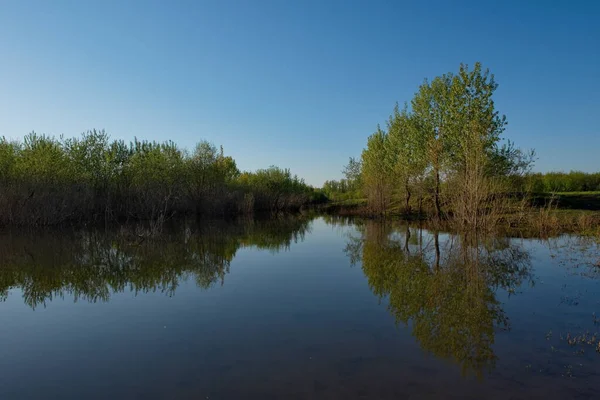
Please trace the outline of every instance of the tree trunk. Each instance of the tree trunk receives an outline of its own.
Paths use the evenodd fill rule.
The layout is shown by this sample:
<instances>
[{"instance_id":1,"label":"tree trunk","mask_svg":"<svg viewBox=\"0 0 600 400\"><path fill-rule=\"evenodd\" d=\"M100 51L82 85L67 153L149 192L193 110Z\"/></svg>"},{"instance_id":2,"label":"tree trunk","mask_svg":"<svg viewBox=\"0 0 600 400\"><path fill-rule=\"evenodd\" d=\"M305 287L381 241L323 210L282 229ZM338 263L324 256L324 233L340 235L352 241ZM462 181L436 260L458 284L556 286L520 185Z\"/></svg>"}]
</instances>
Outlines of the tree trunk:
<instances>
[{"instance_id":1,"label":"tree trunk","mask_svg":"<svg viewBox=\"0 0 600 400\"><path fill-rule=\"evenodd\" d=\"M440 195L440 178L439 169L436 169L435 174L435 184L434 201L435 205L436 217L439 220L441 216Z\"/></svg>"},{"instance_id":2,"label":"tree trunk","mask_svg":"<svg viewBox=\"0 0 600 400\"><path fill-rule=\"evenodd\" d=\"M408 179L405 184L406 194L406 201L405 210L406 214L410 214L411 210L410 205L411 194L409 185L408 184Z\"/></svg>"}]
</instances>

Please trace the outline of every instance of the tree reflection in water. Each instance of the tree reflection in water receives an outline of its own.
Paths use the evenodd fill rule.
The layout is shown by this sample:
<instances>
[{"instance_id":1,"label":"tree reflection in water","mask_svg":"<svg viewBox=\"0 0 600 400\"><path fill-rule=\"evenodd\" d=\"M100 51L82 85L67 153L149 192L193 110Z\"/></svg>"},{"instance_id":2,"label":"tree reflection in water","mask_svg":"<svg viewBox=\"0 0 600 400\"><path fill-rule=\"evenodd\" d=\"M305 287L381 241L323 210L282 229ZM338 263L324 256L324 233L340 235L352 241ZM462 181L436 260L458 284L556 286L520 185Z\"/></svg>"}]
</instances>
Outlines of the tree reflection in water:
<instances>
[{"instance_id":1,"label":"tree reflection in water","mask_svg":"<svg viewBox=\"0 0 600 400\"><path fill-rule=\"evenodd\" d=\"M292 242L303 239L310 226L310 219L290 216L266 220L251 220L235 223L220 221L197 223L184 222L179 226L167 230L156 238L139 237L139 226L112 230L97 230L91 229L75 231L7 232L0 233L0 300L6 300L10 289L20 289L25 303L31 307L45 306L56 297L72 296L76 301L80 299L92 302L108 301L112 293L129 290L135 293L157 291L172 296L181 282L188 279L194 279L199 287L206 288L217 282L222 282L237 251L245 247L255 247L276 252L287 249Z\"/></svg>"},{"instance_id":2,"label":"tree reflection in water","mask_svg":"<svg viewBox=\"0 0 600 400\"><path fill-rule=\"evenodd\" d=\"M358 225L358 235L350 236L345 250L353 264L360 261L371 289L380 299L387 298L389 303L388 309L397 322L412 326L413 334L423 349L438 357L452 360L460 365L464 376L473 373L479 377L494 367L497 358L493 350L496 329L509 329L509 321L496 295L499 288L513 293L516 288L526 281L533 283L529 254L521 247L504 238L495 238L479 241L464 235L453 235L430 232L405 226L398 229L390 224L376 221L367 221Z\"/></svg>"}]
</instances>

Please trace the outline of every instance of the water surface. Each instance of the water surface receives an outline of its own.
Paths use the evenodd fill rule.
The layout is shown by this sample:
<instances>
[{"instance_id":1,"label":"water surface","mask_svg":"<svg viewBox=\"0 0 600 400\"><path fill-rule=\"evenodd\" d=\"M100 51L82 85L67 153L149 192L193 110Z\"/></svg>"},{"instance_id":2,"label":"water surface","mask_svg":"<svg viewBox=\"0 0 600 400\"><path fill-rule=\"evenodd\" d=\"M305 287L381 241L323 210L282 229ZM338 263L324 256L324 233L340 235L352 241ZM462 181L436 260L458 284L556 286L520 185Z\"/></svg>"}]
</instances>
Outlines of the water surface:
<instances>
[{"instance_id":1,"label":"water surface","mask_svg":"<svg viewBox=\"0 0 600 400\"><path fill-rule=\"evenodd\" d=\"M549 239L490 238L479 240L392 223L284 217L278 219L237 222L180 223L157 238L149 238L145 229L0 232L0 399L40 398L259 399L545 398L595 398L600 392L600 353L596 352L600 329L600 277L598 244L582 238L564 237Z\"/></svg>"}]
</instances>

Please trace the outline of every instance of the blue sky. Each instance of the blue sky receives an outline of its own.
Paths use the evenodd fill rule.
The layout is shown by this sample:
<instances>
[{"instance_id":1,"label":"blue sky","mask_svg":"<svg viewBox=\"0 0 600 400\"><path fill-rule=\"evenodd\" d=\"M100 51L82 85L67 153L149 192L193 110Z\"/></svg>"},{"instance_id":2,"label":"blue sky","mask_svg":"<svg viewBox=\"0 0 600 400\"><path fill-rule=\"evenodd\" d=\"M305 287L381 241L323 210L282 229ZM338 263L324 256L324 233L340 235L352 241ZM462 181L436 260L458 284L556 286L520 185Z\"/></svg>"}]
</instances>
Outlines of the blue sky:
<instances>
[{"instance_id":1,"label":"blue sky","mask_svg":"<svg viewBox=\"0 0 600 400\"><path fill-rule=\"evenodd\" d=\"M72 137L92 128L105 128L113 138L131 139L172 140L187 148L203 138L224 147L226 153L233 156L241 169L253 169L276 165L287 167L317 187L326 179L339 178L349 156L359 156L369 134L387 118L396 102L409 101L423 79L457 70L460 63L480 61L492 70L499 84L495 104L510 121L505 135L523 148L535 148L538 155L536 170L600 170L600 124L596 121L600 108L600 1L436 1L336 1L332 0L262 1L122 1L96 0L50 1L4 0L0 2L0 136L19 138L31 131Z\"/></svg>"}]
</instances>

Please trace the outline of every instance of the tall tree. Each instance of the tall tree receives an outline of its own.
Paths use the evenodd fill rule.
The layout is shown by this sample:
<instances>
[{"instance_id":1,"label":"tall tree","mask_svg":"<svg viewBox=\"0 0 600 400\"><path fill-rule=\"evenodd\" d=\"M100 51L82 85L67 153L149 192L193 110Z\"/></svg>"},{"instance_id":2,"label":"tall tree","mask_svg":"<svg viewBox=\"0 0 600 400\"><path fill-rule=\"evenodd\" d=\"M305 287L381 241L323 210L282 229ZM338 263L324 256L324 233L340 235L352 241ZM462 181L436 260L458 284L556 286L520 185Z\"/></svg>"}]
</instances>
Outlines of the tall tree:
<instances>
[{"instance_id":1,"label":"tall tree","mask_svg":"<svg viewBox=\"0 0 600 400\"><path fill-rule=\"evenodd\" d=\"M415 120L412 114L408 110L407 104L401 111L399 107L396 103L393 113L390 117L388 123L388 146L390 155L389 159L392 164L391 169L396 178L398 188L405 194L405 208L407 213L410 213L410 202L413 191L417 183L421 181L427 164L423 148L422 138L415 126Z\"/></svg>"},{"instance_id":2,"label":"tall tree","mask_svg":"<svg viewBox=\"0 0 600 400\"><path fill-rule=\"evenodd\" d=\"M440 218L442 214L441 186L443 170L448 163L450 136L448 124L451 118L449 111L448 102L453 75L449 73L435 78L430 82L426 81L420 86L411 103L416 128L421 136L434 182L433 193L436 218Z\"/></svg>"},{"instance_id":3,"label":"tall tree","mask_svg":"<svg viewBox=\"0 0 600 400\"><path fill-rule=\"evenodd\" d=\"M346 183L348 187L347 190L351 191L355 191L356 189L360 187L361 169L361 161L354 158L350 156L348 164L344 168L342 172L346 178Z\"/></svg>"},{"instance_id":4,"label":"tall tree","mask_svg":"<svg viewBox=\"0 0 600 400\"><path fill-rule=\"evenodd\" d=\"M388 137L387 133L378 126L376 132L369 137L367 144L367 148L363 150L361 157L363 186L366 194L369 205L373 211L380 214L384 214L388 207L390 201L392 189L392 179L389 147L387 144Z\"/></svg>"}]
</instances>

